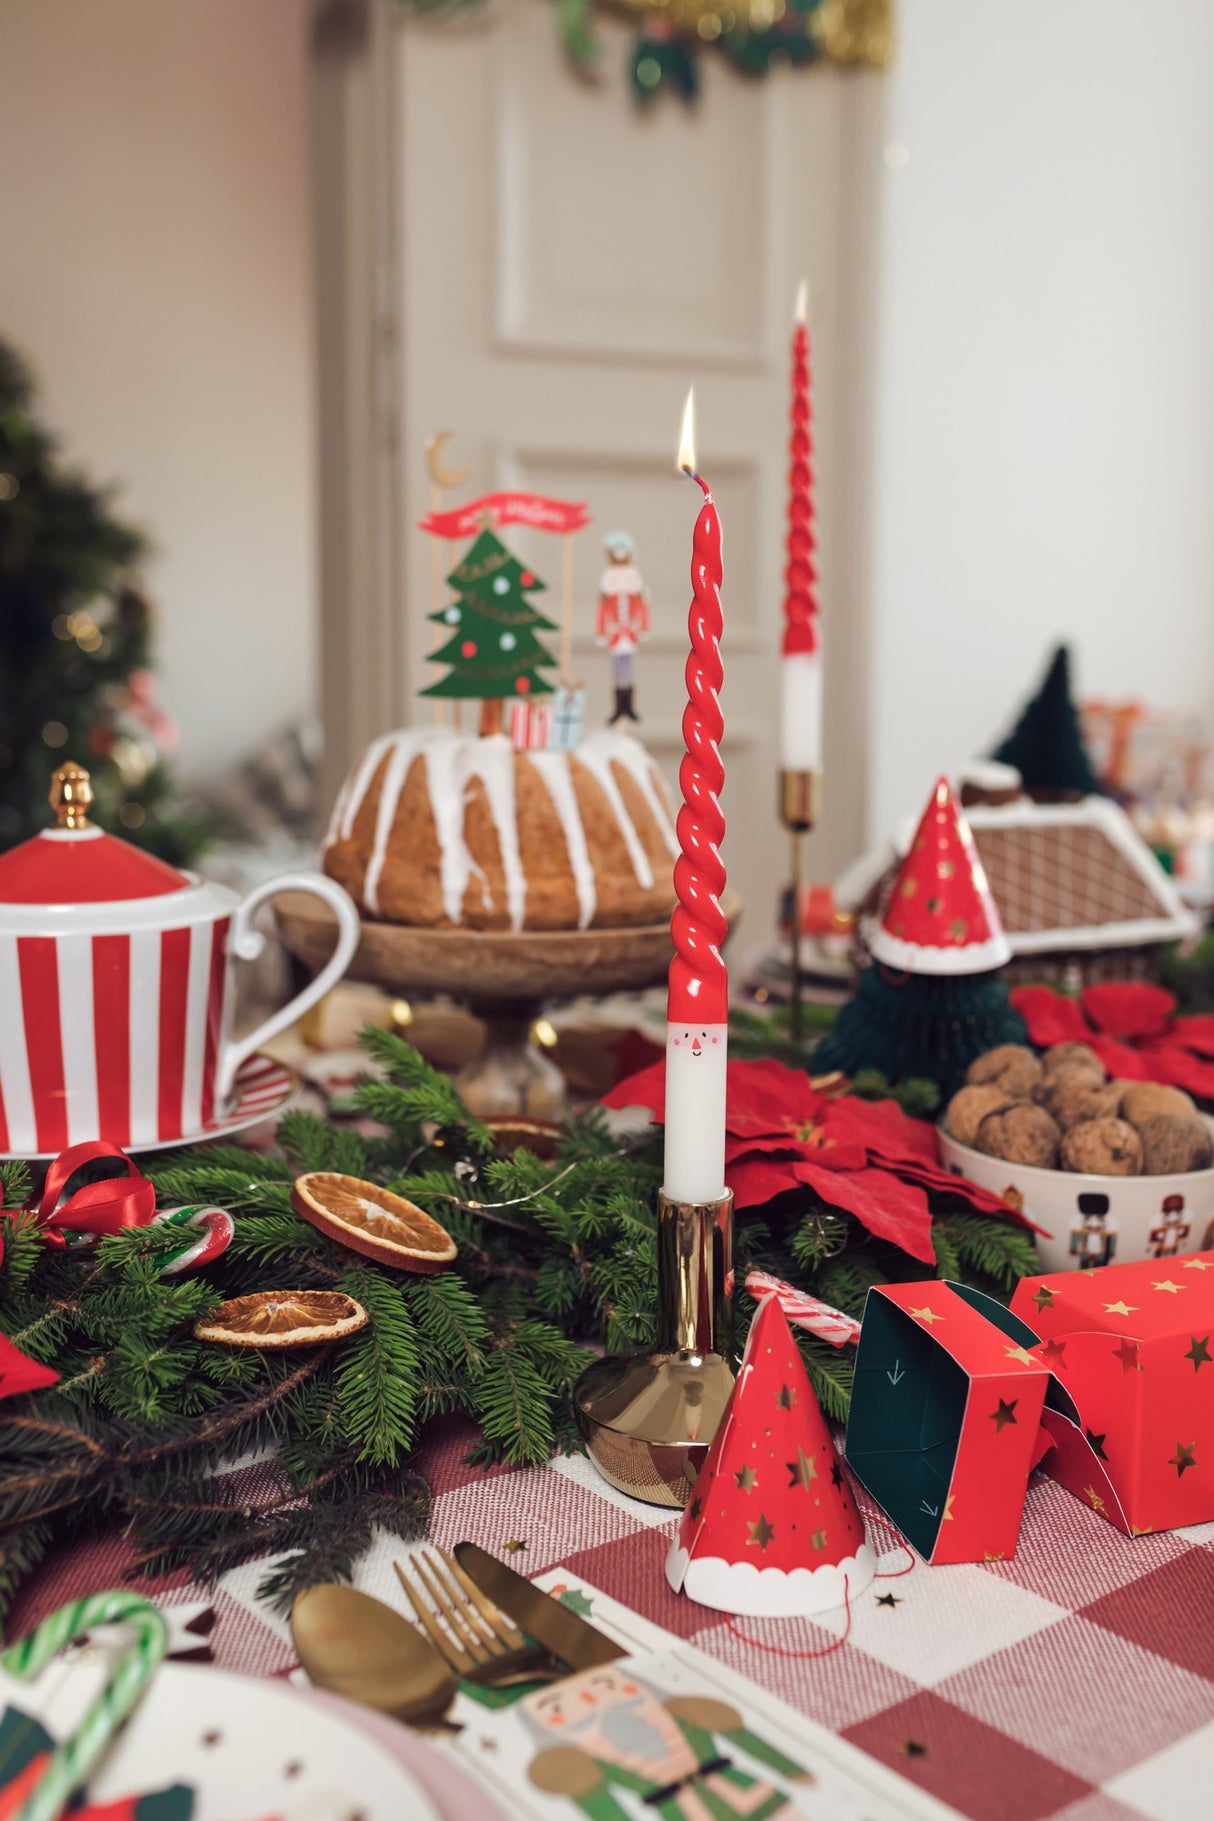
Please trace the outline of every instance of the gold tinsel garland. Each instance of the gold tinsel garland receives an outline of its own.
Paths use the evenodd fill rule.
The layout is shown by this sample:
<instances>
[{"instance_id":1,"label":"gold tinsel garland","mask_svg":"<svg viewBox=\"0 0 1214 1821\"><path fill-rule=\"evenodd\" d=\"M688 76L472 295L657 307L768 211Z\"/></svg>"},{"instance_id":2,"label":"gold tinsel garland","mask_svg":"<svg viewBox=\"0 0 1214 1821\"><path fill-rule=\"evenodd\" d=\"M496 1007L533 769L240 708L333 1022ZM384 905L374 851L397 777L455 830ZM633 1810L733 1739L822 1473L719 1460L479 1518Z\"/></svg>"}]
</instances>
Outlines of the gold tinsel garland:
<instances>
[{"instance_id":1,"label":"gold tinsel garland","mask_svg":"<svg viewBox=\"0 0 1214 1821\"><path fill-rule=\"evenodd\" d=\"M835 63L883 68L889 64L893 54L892 0L823 0L813 18L813 31L824 59ZM730 31L759 32L769 30L785 10L784 0L691 0L598 0L602 4L648 21L661 21L677 32L696 35L708 44Z\"/></svg>"}]
</instances>

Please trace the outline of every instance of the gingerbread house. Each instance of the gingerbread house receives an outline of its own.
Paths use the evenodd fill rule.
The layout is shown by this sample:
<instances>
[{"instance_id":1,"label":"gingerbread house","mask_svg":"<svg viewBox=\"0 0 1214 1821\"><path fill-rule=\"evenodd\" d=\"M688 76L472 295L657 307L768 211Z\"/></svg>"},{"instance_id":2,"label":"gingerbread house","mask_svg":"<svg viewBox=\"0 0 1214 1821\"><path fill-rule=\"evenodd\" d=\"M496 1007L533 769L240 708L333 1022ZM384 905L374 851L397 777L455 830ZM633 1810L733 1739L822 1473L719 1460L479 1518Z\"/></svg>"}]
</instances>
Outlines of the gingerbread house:
<instances>
[{"instance_id":1,"label":"gingerbread house","mask_svg":"<svg viewBox=\"0 0 1214 1821\"><path fill-rule=\"evenodd\" d=\"M1195 935L1198 923L1124 812L1109 798L1092 796L1071 803L1037 804L1022 796L1008 802L976 804L965 811L1012 953L1009 973L1014 981L1045 980L1076 986L1107 978L1151 978L1157 973L1160 953L1168 945ZM865 961L864 928L880 921L910 830L853 865L835 885L839 908L854 911L859 938L858 960Z\"/></svg>"}]
</instances>

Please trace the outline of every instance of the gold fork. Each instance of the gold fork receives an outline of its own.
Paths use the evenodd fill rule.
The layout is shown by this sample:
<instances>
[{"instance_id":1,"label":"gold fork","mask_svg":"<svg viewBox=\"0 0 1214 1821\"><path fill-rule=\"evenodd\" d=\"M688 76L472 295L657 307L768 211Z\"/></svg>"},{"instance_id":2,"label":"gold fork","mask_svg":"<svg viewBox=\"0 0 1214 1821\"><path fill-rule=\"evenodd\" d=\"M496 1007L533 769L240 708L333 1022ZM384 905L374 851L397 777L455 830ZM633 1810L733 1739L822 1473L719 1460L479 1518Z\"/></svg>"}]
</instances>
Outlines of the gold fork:
<instances>
[{"instance_id":1,"label":"gold fork","mask_svg":"<svg viewBox=\"0 0 1214 1821\"><path fill-rule=\"evenodd\" d=\"M402 1562L392 1564L408 1603L436 1649L459 1677L485 1686L504 1687L524 1682L557 1680L567 1672L544 1651L530 1643L521 1631L489 1600L448 1552L436 1549L432 1552L418 1551L410 1561L429 1601L419 1596Z\"/></svg>"}]
</instances>

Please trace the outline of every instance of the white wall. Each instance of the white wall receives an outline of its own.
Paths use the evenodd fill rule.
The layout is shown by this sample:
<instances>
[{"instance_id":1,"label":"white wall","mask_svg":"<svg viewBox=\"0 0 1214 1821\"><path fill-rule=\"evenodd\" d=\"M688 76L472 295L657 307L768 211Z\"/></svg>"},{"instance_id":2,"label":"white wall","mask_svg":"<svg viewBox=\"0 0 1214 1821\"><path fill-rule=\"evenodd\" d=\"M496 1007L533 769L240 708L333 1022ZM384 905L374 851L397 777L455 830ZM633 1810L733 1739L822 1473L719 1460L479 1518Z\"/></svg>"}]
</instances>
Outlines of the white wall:
<instances>
[{"instance_id":1,"label":"white wall","mask_svg":"<svg viewBox=\"0 0 1214 1821\"><path fill-rule=\"evenodd\" d=\"M158 552L147 576L161 612L159 643L162 696L182 729L181 767L192 777L210 775L313 700L315 663L312 354L304 0L0 0L0 334L26 353L41 383L44 416L63 431L66 448L93 476L121 482L120 506L152 535Z\"/></svg>"},{"instance_id":2,"label":"white wall","mask_svg":"<svg viewBox=\"0 0 1214 1821\"><path fill-rule=\"evenodd\" d=\"M1214 11L1208 0L1174 0L1150 19L1137 0L1071 0L1033 12L1017 0L904 0L889 99L887 163L909 159L886 173L877 439L876 586L870 705L875 741L869 832L921 807L936 773L991 745L1040 673L1051 641L1067 636L1083 693L1145 697L1161 705L1210 704L1214 675L1214 109L1210 104Z\"/></svg>"}]
</instances>

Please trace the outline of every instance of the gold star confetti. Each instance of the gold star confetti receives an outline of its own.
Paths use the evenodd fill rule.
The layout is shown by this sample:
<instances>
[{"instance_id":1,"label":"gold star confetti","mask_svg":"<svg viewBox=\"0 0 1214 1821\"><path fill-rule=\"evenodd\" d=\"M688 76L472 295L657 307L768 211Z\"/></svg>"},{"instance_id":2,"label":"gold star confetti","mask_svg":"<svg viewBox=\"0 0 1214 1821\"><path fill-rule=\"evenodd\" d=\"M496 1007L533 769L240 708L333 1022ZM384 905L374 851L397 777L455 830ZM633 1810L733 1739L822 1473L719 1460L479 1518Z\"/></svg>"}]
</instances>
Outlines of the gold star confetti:
<instances>
[{"instance_id":1,"label":"gold star confetti","mask_svg":"<svg viewBox=\"0 0 1214 1821\"><path fill-rule=\"evenodd\" d=\"M1045 1308L1052 1306L1056 1299L1056 1292L1045 1285L1041 1285L1032 1300L1039 1312Z\"/></svg>"},{"instance_id":2,"label":"gold star confetti","mask_svg":"<svg viewBox=\"0 0 1214 1821\"><path fill-rule=\"evenodd\" d=\"M1138 1306L1127 1305L1123 1299L1112 1303L1105 1303L1103 1307L1107 1313L1127 1316L1131 1313L1137 1312Z\"/></svg>"},{"instance_id":3,"label":"gold star confetti","mask_svg":"<svg viewBox=\"0 0 1214 1821\"><path fill-rule=\"evenodd\" d=\"M1037 1367L1040 1363L1024 1346L1013 1346L1005 1349L1005 1356L1027 1366Z\"/></svg>"},{"instance_id":4,"label":"gold star confetti","mask_svg":"<svg viewBox=\"0 0 1214 1821\"><path fill-rule=\"evenodd\" d=\"M810 1542L812 1547L817 1551L821 1552L826 1548L827 1542L826 1532L820 1528L811 1533Z\"/></svg>"},{"instance_id":5,"label":"gold star confetti","mask_svg":"<svg viewBox=\"0 0 1214 1821\"><path fill-rule=\"evenodd\" d=\"M1177 1441L1176 1452L1168 1462L1176 1467L1178 1478L1182 1477L1184 1472L1190 1468L1198 1465L1194 1453L1196 1442L1186 1445Z\"/></svg>"},{"instance_id":6,"label":"gold star confetti","mask_svg":"<svg viewBox=\"0 0 1214 1821\"><path fill-rule=\"evenodd\" d=\"M922 1323L930 1328L936 1323L946 1319L928 1306L921 1308L911 1308L909 1312L914 1318L919 1319Z\"/></svg>"},{"instance_id":7,"label":"gold star confetti","mask_svg":"<svg viewBox=\"0 0 1214 1821\"><path fill-rule=\"evenodd\" d=\"M1090 1485L1084 1489L1084 1496L1097 1512L1104 1513L1106 1509L1105 1501L1092 1485Z\"/></svg>"},{"instance_id":8,"label":"gold star confetti","mask_svg":"<svg viewBox=\"0 0 1214 1821\"><path fill-rule=\"evenodd\" d=\"M875 1603L879 1606L894 1609L897 1604L901 1603L899 1597L888 1592L881 1595L875 1596Z\"/></svg>"},{"instance_id":9,"label":"gold star confetti","mask_svg":"<svg viewBox=\"0 0 1214 1821\"><path fill-rule=\"evenodd\" d=\"M1015 1411L1019 1398L1009 1401L999 1398L996 1410L990 1413L989 1420L994 1422L997 1433L1001 1433L1006 1426L1018 1424Z\"/></svg>"},{"instance_id":10,"label":"gold star confetti","mask_svg":"<svg viewBox=\"0 0 1214 1821\"><path fill-rule=\"evenodd\" d=\"M1201 1365L1207 1363L1214 1364L1210 1352L1210 1335L1203 1338L1191 1337L1191 1344L1189 1349L1185 1352L1184 1357L1192 1362L1195 1372L1199 1371Z\"/></svg>"},{"instance_id":11,"label":"gold star confetti","mask_svg":"<svg viewBox=\"0 0 1214 1821\"><path fill-rule=\"evenodd\" d=\"M1139 1349L1138 1344L1129 1340L1124 1340L1114 1352L1114 1356L1120 1360L1124 1374L1134 1370L1143 1371L1139 1356Z\"/></svg>"},{"instance_id":12,"label":"gold star confetti","mask_svg":"<svg viewBox=\"0 0 1214 1821\"><path fill-rule=\"evenodd\" d=\"M514 1554L525 1550L528 1546L527 1541L516 1537L512 1537L507 1541L506 1546L509 1553Z\"/></svg>"},{"instance_id":13,"label":"gold star confetti","mask_svg":"<svg viewBox=\"0 0 1214 1821\"><path fill-rule=\"evenodd\" d=\"M738 1490L744 1493L749 1493L756 1483L756 1475L752 1467L745 1465L735 1473L735 1483Z\"/></svg>"},{"instance_id":14,"label":"gold star confetti","mask_svg":"<svg viewBox=\"0 0 1214 1821\"><path fill-rule=\"evenodd\" d=\"M795 1389L783 1384L777 1398L777 1405L786 1410L791 1410L795 1402L796 1394Z\"/></svg>"},{"instance_id":15,"label":"gold star confetti","mask_svg":"<svg viewBox=\"0 0 1214 1821\"><path fill-rule=\"evenodd\" d=\"M1152 1287L1157 1291L1178 1294L1188 1286L1180 1285L1168 1279L1152 1283Z\"/></svg>"},{"instance_id":16,"label":"gold star confetti","mask_svg":"<svg viewBox=\"0 0 1214 1821\"><path fill-rule=\"evenodd\" d=\"M796 1460L786 1464L790 1476L789 1487L799 1486L806 1490L817 1477L814 1461L799 1446Z\"/></svg>"},{"instance_id":17,"label":"gold star confetti","mask_svg":"<svg viewBox=\"0 0 1214 1821\"><path fill-rule=\"evenodd\" d=\"M748 1531L747 1546L756 1545L761 1551L765 1551L775 1535L775 1528L769 1523L764 1514L760 1513L759 1519L748 1524Z\"/></svg>"}]
</instances>

